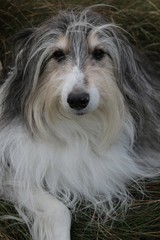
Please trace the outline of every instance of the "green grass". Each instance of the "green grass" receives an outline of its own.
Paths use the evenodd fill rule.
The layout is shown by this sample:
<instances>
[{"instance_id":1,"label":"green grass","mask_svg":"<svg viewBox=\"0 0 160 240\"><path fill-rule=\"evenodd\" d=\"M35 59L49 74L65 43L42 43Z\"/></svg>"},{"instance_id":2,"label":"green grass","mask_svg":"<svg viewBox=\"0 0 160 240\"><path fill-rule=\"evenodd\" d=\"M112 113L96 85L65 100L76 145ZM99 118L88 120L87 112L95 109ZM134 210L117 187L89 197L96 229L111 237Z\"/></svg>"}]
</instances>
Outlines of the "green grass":
<instances>
[{"instance_id":1,"label":"green grass","mask_svg":"<svg viewBox=\"0 0 160 240\"><path fill-rule=\"evenodd\" d=\"M83 204L77 208L77 213L73 217L72 232L73 240L156 240L160 240L160 179L158 179L153 182L146 182L146 196L140 195L132 189L132 192L136 199L134 203L129 208L126 215L126 218L122 217L115 221L108 220L105 224L101 222L92 209L86 209ZM80 1L80 6L89 6L95 4L104 3L115 7L97 7L97 10L126 30L133 37L128 36L132 42L149 56L149 58L160 66L160 0L106 0L99 1L93 0L84 0ZM18 31L22 29L38 25L43 20L56 13L61 9L72 8L78 5L76 0L61 0L57 1L49 0L34 0L30 1L22 0L0 0L0 31L1 35L0 40L0 59L2 62L3 66L7 65L12 53L12 39L14 34ZM31 240L26 225L14 220L4 220L0 220L0 240ZM17 213L11 204L0 200L0 214L17 216Z\"/></svg>"}]
</instances>

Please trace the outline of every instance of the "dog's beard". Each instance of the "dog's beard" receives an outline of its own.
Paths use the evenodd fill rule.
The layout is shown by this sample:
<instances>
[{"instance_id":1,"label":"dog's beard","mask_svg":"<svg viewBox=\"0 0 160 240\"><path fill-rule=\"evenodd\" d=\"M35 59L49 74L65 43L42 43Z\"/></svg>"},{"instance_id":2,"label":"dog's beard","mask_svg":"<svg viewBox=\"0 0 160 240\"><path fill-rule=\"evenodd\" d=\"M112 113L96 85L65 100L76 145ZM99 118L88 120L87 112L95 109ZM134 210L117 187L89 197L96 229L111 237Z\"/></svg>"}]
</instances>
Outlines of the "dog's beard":
<instances>
[{"instance_id":1,"label":"dog's beard","mask_svg":"<svg viewBox=\"0 0 160 240\"><path fill-rule=\"evenodd\" d=\"M99 140L99 146L103 146L108 147L117 139L124 125L127 116L125 107L123 97L116 84L114 77L112 65L109 60L107 62L108 66L108 70L97 67L87 67L84 74L77 67L67 64L66 65L66 70L62 70L60 69L53 71L52 62L50 62L41 77L39 86L31 95L25 107L25 116L29 129L33 135L38 136L44 139L51 139L53 135L60 136L56 129L60 122L71 122L75 127L76 125L80 136L84 129L87 133L87 128L91 123L93 130L97 130L97 136ZM70 107L67 101L67 98L71 91L76 93L77 89L85 91L89 94L90 99L87 108L80 110L75 110ZM88 83L84 82L83 78L87 78ZM62 69L65 69L64 65ZM83 79L80 79L81 75ZM70 130L72 132L72 126Z\"/></svg>"}]
</instances>

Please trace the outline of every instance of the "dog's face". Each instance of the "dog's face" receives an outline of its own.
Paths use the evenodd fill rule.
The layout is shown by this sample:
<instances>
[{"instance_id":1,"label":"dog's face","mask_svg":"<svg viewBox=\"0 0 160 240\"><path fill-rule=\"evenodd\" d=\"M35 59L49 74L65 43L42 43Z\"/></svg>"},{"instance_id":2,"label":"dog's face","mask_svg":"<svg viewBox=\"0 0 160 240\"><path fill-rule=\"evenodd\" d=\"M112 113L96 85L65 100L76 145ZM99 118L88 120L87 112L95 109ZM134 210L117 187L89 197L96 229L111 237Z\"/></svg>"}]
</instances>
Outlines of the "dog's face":
<instances>
[{"instance_id":1,"label":"dog's face","mask_svg":"<svg viewBox=\"0 0 160 240\"><path fill-rule=\"evenodd\" d=\"M13 112L22 114L32 132L38 131L41 132L47 125L51 130L54 123L59 116L78 121L78 118L86 118L92 115L98 116L103 115L103 123L106 122L106 128L117 133L123 124L125 113L125 109L123 96L118 86L120 82L117 77L122 78L118 72L120 68L120 59L123 52L120 55L120 50L123 40L120 36L119 30L114 24L104 21L100 16L89 11L85 11L80 13L61 13L57 18L52 18L36 29L28 30L17 35L16 44L16 61L15 68L13 72L14 76L10 86L11 91L8 95L8 99L14 99L10 105L14 106ZM11 106L9 111L12 112Z\"/></svg>"},{"instance_id":2,"label":"dog's face","mask_svg":"<svg viewBox=\"0 0 160 240\"><path fill-rule=\"evenodd\" d=\"M52 53L39 79L42 88L46 87L45 94L46 99L44 99L45 104L49 105L46 109L52 109L55 115L55 110L52 106L65 115L72 117L75 115L81 115L88 114L97 110L97 109L101 109L111 101L115 101L119 94L114 77L112 61L109 56L105 45L102 41L98 33L92 33L86 34L83 29L74 29L75 25L67 34L58 36L53 46L50 50Z\"/></svg>"}]
</instances>

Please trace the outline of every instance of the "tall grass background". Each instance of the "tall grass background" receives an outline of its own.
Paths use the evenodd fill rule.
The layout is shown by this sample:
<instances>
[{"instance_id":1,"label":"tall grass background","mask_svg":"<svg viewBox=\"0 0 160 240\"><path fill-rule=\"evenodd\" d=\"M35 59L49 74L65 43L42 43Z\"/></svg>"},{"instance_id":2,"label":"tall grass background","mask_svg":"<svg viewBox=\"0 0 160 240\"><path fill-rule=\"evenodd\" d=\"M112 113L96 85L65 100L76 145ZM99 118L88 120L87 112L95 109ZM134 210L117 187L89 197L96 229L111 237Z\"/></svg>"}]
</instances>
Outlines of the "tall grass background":
<instances>
[{"instance_id":1,"label":"tall grass background","mask_svg":"<svg viewBox=\"0 0 160 240\"><path fill-rule=\"evenodd\" d=\"M42 21L55 14L60 10L69 9L80 6L84 7L96 4L106 4L106 7L98 6L97 10L126 30L129 34L130 41L146 54L159 68L160 66L160 0L105 0L101 1L91 0L61 0L57 1L53 0L0 0L0 61L5 68L11 60L13 47L12 42L13 35L20 30L26 28L36 26ZM77 206L77 210L72 219L72 239L77 240L160 240L160 179L156 179L152 181L144 181L142 185L145 190L145 195L141 194L131 186L131 191L136 199L127 211L125 216L120 212L116 221L110 220L104 223L100 220L97 214L91 209L86 209L84 203ZM25 224L14 219L10 220L0 219L0 240L32 240ZM12 215L17 217L17 213L11 203L0 200L0 215Z\"/></svg>"}]
</instances>

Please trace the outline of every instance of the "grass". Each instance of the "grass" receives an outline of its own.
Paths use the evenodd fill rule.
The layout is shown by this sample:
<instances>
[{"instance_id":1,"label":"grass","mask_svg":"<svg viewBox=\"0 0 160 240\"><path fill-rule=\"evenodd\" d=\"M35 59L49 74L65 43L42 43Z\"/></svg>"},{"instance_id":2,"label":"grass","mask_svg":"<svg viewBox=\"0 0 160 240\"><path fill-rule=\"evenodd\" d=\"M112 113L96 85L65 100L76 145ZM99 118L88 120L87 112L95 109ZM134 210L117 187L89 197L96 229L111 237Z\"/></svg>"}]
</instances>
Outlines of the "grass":
<instances>
[{"instance_id":1,"label":"grass","mask_svg":"<svg viewBox=\"0 0 160 240\"><path fill-rule=\"evenodd\" d=\"M105 223L102 223L92 209L85 209L85 205L83 204L77 208L77 213L73 217L72 232L73 240L127 240L160 240L160 178L151 182L145 182L146 194L145 196L140 195L132 189L132 192L136 199L127 211L126 218L117 218L122 220L113 221L109 220ZM130 39L134 44L148 55L150 59L160 66L160 0L102 0L81 0L81 6L87 6L95 4L104 3L115 7L97 7L97 10L122 27L131 35ZM61 9L71 8L77 6L77 0L61 0L57 1L49 0L35 0L31 1L21 0L0 0L0 31L1 35L0 42L0 57L3 67L7 65L12 54L12 39L14 34L21 29L38 25L43 20L56 13ZM4 219L0 221L0 240L31 240L26 225L15 220L4 220ZM9 202L0 201L0 214L17 216L16 210Z\"/></svg>"},{"instance_id":2,"label":"grass","mask_svg":"<svg viewBox=\"0 0 160 240\"><path fill-rule=\"evenodd\" d=\"M119 215L115 221L108 219L108 221L104 223L99 218L97 214L91 209L86 209L84 203L77 207L77 211L75 215L73 215L72 234L72 240L126 240L159 240L160 238L160 179L153 180L155 181L145 183L145 190L146 194L142 196L142 195L133 188L130 190L136 199L132 205L128 209L126 216L124 216L120 211ZM14 220L0 220L0 239L5 240L31 240L31 239L26 226L20 222ZM13 217L18 217L17 213L11 204L7 202L0 201L0 208L1 214L7 215L12 214Z\"/></svg>"},{"instance_id":3,"label":"grass","mask_svg":"<svg viewBox=\"0 0 160 240\"><path fill-rule=\"evenodd\" d=\"M110 19L114 21L128 31L132 36L131 40L140 48L144 51L156 61L160 62L158 58L160 51L160 23L159 25L160 17L160 0L107 0L100 1L92 0L81 0L81 6L89 6L95 4L99 4L103 3L108 5L112 5L115 7L98 7L97 9L105 15ZM0 31L1 35L0 44L0 59L3 63L3 66L7 64L11 54L11 46L12 38L15 33L21 29L28 27L36 26L43 20L54 14L56 14L58 10L62 9L71 8L77 6L77 0L61 0L57 1L53 0L35 0L31 1L21 0L0 0Z\"/></svg>"}]
</instances>

